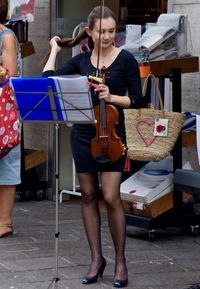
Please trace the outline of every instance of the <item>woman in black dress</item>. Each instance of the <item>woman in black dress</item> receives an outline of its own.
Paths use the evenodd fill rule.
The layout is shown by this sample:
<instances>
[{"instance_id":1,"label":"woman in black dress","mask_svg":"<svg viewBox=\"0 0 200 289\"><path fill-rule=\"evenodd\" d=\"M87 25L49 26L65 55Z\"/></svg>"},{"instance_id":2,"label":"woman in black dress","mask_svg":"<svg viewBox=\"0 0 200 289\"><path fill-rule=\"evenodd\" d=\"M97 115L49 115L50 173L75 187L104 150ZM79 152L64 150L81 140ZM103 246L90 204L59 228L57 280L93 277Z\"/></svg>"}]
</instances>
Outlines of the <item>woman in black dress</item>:
<instances>
[{"instance_id":1,"label":"woman in black dress","mask_svg":"<svg viewBox=\"0 0 200 289\"><path fill-rule=\"evenodd\" d=\"M71 145L82 196L82 211L83 221L91 252L91 263L87 273L81 282L84 284L89 284L97 282L98 278L102 276L107 263L102 252L100 224L101 226L100 213L98 205L99 195L99 191L98 172L100 172L100 179L102 192L108 215L109 226L115 249L115 271L113 281L113 285L118 288L125 287L128 282L128 275L125 256L125 239L126 231L124 211L120 197L120 184L126 156L124 155L116 161L110 162L101 162L97 161L92 157L91 150L91 141L95 134L95 126L91 124L74 124L71 131ZM88 24L81 36L82 39L84 34L90 37L93 43L93 47L91 51L82 53L74 57L70 60L61 68L56 70L55 65L57 55L60 51L63 44L61 40L58 36L53 37L50 42L51 51L48 59L43 71L43 76L78 74L83 75L94 75L97 69L102 67L106 68L108 77L105 83L101 85L96 89L91 88L92 101L94 107L99 105L100 99L105 100L106 104L112 105L117 108L119 115L119 122L116 127L117 134L126 145L126 139L123 109L131 107L138 108L144 106L144 103L141 92L141 85L138 64L134 57L128 52L113 45L116 32L116 18L112 11L107 7L103 7L103 16L100 22L101 11L101 7L95 7L88 16ZM76 40L70 39L66 40L67 46L71 47L79 42L78 35ZM98 61L99 41L101 41L101 48Z\"/></svg>"}]
</instances>

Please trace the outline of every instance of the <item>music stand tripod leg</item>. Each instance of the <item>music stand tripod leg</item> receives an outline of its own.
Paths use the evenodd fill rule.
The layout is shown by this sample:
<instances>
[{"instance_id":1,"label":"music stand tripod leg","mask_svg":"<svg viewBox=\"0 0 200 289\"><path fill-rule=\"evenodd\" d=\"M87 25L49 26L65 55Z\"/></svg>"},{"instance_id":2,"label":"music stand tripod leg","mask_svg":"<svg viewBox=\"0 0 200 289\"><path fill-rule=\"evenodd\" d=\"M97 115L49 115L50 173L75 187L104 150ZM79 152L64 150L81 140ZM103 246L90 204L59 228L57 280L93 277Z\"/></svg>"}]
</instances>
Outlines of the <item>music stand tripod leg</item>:
<instances>
[{"instance_id":1,"label":"music stand tripod leg","mask_svg":"<svg viewBox=\"0 0 200 289\"><path fill-rule=\"evenodd\" d=\"M65 79L47 77L47 78L10 78L15 95L16 102L22 121L54 121L55 135L54 159L55 183L56 208L55 217L55 276L50 284L48 288L58 288L58 283L59 279L58 274L58 240L59 236L58 223L58 210L59 180L59 175L58 162L59 156L58 138L59 122L77 123L87 123L94 124L95 120L91 95L87 83L88 79L87 76L82 76L75 78L70 77ZM26 97L32 97L33 102L26 101ZM79 91L76 90L78 86ZM72 97L72 93L75 97Z\"/></svg>"},{"instance_id":2,"label":"music stand tripod leg","mask_svg":"<svg viewBox=\"0 0 200 289\"><path fill-rule=\"evenodd\" d=\"M59 140L58 142L59 136L59 124L57 123L54 124L55 136L55 143L54 154L54 158L55 166L54 164L55 178L55 202L56 206L55 215L55 276L50 284L47 289L51 289L51 285L53 289L58 288L58 281L60 280L58 276L58 248L59 230L58 219L58 215L59 191Z\"/></svg>"}]
</instances>

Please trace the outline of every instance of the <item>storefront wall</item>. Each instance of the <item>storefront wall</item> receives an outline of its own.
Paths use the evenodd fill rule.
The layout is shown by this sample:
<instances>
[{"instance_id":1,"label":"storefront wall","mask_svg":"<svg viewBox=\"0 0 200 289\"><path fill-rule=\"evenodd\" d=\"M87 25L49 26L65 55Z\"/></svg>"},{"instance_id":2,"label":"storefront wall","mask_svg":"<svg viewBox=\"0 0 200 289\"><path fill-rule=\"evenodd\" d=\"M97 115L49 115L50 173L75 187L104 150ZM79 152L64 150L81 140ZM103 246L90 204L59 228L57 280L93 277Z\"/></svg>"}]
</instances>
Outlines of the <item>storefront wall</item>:
<instances>
[{"instance_id":1,"label":"storefront wall","mask_svg":"<svg viewBox=\"0 0 200 289\"><path fill-rule=\"evenodd\" d=\"M174 0L173 9L173 13L180 13L188 15L188 28L187 32L188 44L188 50L192 55L196 56L200 56L200 38L198 37L199 33L199 27L200 21L199 17L200 5L200 0ZM200 80L199 73L191 73L193 74L183 75L182 82L183 111L189 111L193 112L198 113L200 112Z\"/></svg>"},{"instance_id":2,"label":"storefront wall","mask_svg":"<svg viewBox=\"0 0 200 289\"><path fill-rule=\"evenodd\" d=\"M199 29L200 17L199 19L200 4L200 0L173 0L173 13L182 13L188 15L188 29L187 33L188 43L188 50L192 55L200 57L200 46ZM182 107L183 111L188 111L199 114L200 112L200 72L196 73L192 73L187 75L182 75ZM200 171L197 154L196 147L195 146L191 147L185 147L183 150L183 156L184 160L189 162L193 169Z\"/></svg>"}]
</instances>

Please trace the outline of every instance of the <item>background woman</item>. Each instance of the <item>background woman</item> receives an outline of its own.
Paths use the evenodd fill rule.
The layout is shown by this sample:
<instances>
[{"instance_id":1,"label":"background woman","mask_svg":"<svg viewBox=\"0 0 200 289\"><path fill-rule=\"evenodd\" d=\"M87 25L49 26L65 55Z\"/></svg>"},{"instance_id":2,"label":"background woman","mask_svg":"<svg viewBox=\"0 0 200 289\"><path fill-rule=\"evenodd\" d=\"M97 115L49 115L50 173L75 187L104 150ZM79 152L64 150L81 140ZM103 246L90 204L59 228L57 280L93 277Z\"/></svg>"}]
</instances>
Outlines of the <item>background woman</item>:
<instances>
[{"instance_id":1,"label":"background woman","mask_svg":"<svg viewBox=\"0 0 200 289\"><path fill-rule=\"evenodd\" d=\"M68 39L62 40L57 36L53 37L50 42L51 49L48 60L43 71L43 76L75 74L86 75L95 75L97 68L105 68L108 76L104 84L99 86L97 89L91 88L92 99L94 107L99 105L100 98L105 100L106 104L112 105L117 108L119 115L119 122L116 128L118 136L122 138L123 143L126 144L123 108L133 107L138 108L144 105L141 93L141 86L138 66L137 62L131 54L113 45L116 33L116 18L112 11L107 7L103 7L103 16L101 22L101 7L95 7L88 16L88 27L75 39ZM114 272L113 285L118 288L127 286L128 280L128 275L125 256L124 252L125 248L125 217L120 195L120 184L126 156L124 155L114 162L99 162L94 159L91 154L91 141L95 134L95 126L91 124L74 124L71 131L71 145L82 196L82 211L83 221L91 253L91 262L87 273L81 282L84 284L89 284L97 282L98 278L102 276L106 265L106 261L103 255L101 243L101 233L100 228L101 222L98 204L99 196L99 185L97 172L100 172L101 186L103 196L107 210L109 226L115 250L115 268ZM78 55L69 60L63 67L57 70L55 66L57 56L63 46L71 47L77 43L86 36L92 38L92 50ZM100 51L99 60L98 59L99 47L101 47ZM99 66L97 67L97 62L99 62Z\"/></svg>"},{"instance_id":2,"label":"background woman","mask_svg":"<svg viewBox=\"0 0 200 289\"><path fill-rule=\"evenodd\" d=\"M20 144L14 148L4 157L0 161L0 237L13 233L13 228L11 219L13 206L15 197L15 186L21 182L20 177ZM15 76L19 75L20 71L20 58L19 45L15 35L11 30L7 29L5 25L8 9L8 0L1 0L0 3L0 62L1 68L0 70L6 72L10 76ZM5 74L0 77L0 83L4 82L5 78Z\"/></svg>"}]
</instances>

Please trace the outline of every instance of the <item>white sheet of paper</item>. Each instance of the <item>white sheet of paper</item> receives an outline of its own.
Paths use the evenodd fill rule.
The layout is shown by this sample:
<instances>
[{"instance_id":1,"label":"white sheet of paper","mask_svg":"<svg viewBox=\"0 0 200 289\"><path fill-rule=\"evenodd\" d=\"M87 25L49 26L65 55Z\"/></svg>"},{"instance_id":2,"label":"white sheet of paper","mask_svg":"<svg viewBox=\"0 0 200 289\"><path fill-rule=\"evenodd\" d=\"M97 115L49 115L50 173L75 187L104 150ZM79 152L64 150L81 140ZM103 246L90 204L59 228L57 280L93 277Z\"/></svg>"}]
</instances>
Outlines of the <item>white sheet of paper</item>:
<instances>
[{"instance_id":1,"label":"white sheet of paper","mask_svg":"<svg viewBox=\"0 0 200 289\"><path fill-rule=\"evenodd\" d=\"M200 166L200 115L196 115L196 132L197 146L197 151L199 164Z\"/></svg>"},{"instance_id":2,"label":"white sheet of paper","mask_svg":"<svg viewBox=\"0 0 200 289\"><path fill-rule=\"evenodd\" d=\"M141 37L142 27L141 25L129 24L127 25L126 26L126 36L125 43L128 44L132 43L137 39L140 37Z\"/></svg>"},{"instance_id":3,"label":"white sheet of paper","mask_svg":"<svg viewBox=\"0 0 200 289\"><path fill-rule=\"evenodd\" d=\"M75 122L79 123L81 122L90 123L94 123L95 119L92 107L92 103L89 86L87 84L88 79L87 76L72 75L68 76L59 76L51 77L54 79L58 94L61 106L63 110L63 117L66 121L75 123Z\"/></svg>"}]
</instances>

